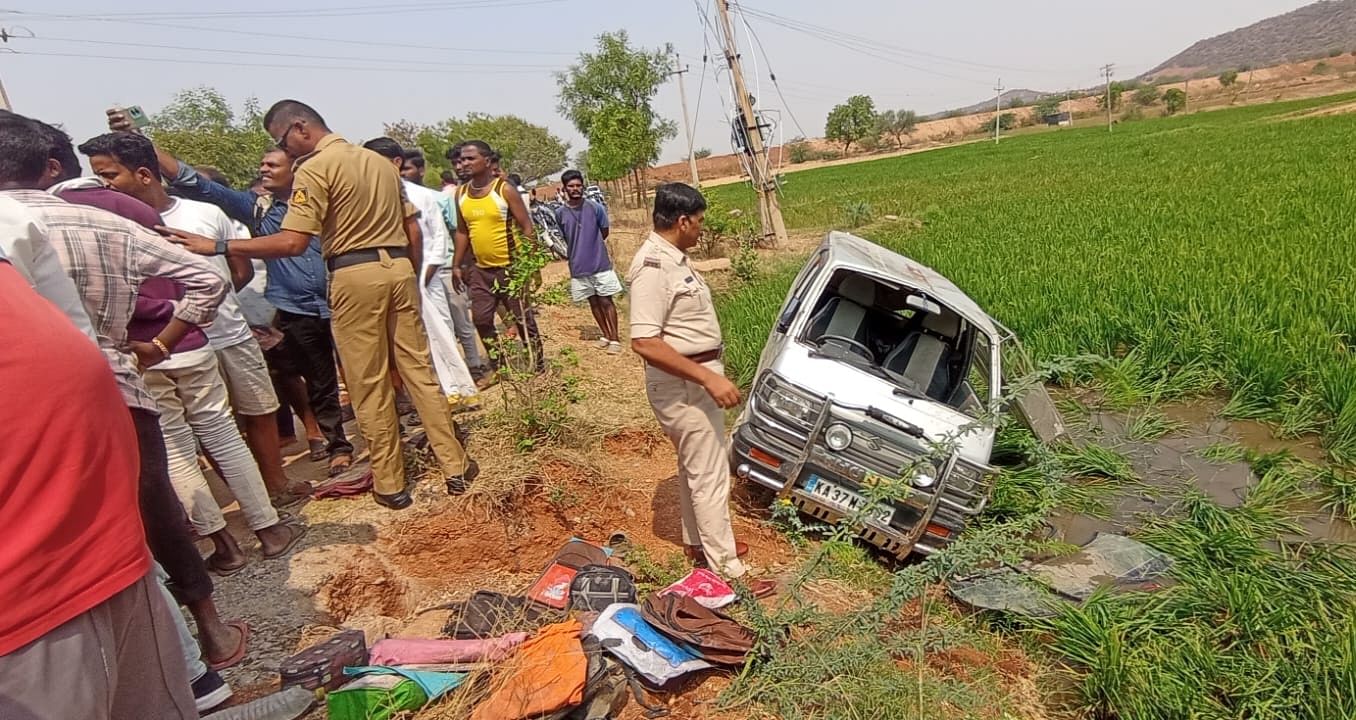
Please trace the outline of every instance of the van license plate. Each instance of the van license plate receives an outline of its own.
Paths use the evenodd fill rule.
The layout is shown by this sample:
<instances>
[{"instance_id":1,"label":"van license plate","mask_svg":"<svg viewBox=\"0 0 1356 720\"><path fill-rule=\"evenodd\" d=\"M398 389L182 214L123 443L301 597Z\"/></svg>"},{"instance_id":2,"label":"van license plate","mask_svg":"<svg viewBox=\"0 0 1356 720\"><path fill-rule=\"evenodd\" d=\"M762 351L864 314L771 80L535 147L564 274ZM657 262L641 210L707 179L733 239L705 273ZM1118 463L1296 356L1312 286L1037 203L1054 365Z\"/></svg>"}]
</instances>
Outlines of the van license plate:
<instances>
[{"instance_id":1,"label":"van license plate","mask_svg":"<svg viewBox=\"0 0 1356 720\"><path fill-rule=\"evenodd\" d=\"M870 502L861 495L830 482L814 474L810 474L805 483L805 490L812 496L830 506L849 514L856 514ZM889 528L894 512L894 508L879 502L865 514L864 521L869 524L883 528Z\"/></svg>"}]
</instances>

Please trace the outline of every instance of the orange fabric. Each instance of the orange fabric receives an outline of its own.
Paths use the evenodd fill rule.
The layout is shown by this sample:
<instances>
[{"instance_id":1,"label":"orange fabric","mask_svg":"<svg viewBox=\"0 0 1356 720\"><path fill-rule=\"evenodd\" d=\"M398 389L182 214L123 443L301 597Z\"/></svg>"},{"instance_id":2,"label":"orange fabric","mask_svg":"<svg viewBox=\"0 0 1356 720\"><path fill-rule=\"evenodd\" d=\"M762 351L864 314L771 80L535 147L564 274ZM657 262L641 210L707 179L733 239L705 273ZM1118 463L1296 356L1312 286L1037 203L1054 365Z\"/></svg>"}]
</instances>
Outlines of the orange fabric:
<instances>
[{"instance_id":1,"label":"orange fabric","mask_svg":"<svg viewBox=\"0 0 1356 720\"><path fill-rule=\"evenodd\" d=\"M523 720L577 705L583 702L588 662L580 644L581 624L576 619L546 626L521 646L506 664L502 675L492 681L494 692L472 712L471 720Z\"/></svg>"}]
</instances>

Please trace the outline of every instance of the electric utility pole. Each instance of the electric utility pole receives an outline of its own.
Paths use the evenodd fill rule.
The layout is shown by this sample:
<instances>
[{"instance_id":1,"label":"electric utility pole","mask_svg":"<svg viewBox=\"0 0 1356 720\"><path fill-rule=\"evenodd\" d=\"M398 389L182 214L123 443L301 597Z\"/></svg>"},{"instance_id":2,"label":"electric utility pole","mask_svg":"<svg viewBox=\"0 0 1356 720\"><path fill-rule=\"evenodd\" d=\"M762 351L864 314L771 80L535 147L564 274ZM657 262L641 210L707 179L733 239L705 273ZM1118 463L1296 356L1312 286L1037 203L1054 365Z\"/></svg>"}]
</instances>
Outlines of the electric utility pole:
<instances>
[{"instance_id":1,"label":"electric utility pole","mask_svg":"<svg viewBox=\"0 0 1356 720\"><path fill-rule=\"evenodd\" d=\"M995 126L994 138L996 144L999 142L1001 125L1001 101L1004 88L1000 77L995 88L996 94L996 105L994 122Z\"/></svg>"},{"instance_id":2,"label":"electric utility pole","mask_svg":"<svg viewBox=\"0 0 1356 720\"><path fill-rule=\"evenodd\" d=\"M677 76L678 80L685 133L687 141L687 152L693 187L699 186L699 176L694 151L694 142L693 131L688 114L688 108L683 75L689 71L688 67L681 64L681 59L679 54L675 52L673 69L669 72L669 76Z\"/></svg>"},{"instance_id":3,"label":"electric utility pole","mask_svg":"<svg viewBox=\"0 0 1356 720\"><path fill-rule=\"evenodd\" d=\"M1105 78L1105 100L1107 111L1108 131L1112 131L1112 124L1113 98L1111 92L1111 81L1114 71L1114 64L1109 63L1100 68Z\"/></svg>"},{"instance_id":4,"label":"electric utility pole","mask_svg":"<svg viewBox=\"0 0 1356 720\"><path fill-rule=\"evenodd\" d=\"M774 245L781 245L786 241L787 235L779 204L775 177L770 176L771 166L762 136L762 128L753 107L742 72L733 26L729 16L729 0L716 0L721 27L723 50L732 80L740 122L745 134L750 162L751 180L758 197L763 240L771 239Z\"/></svg>"}]
</instances>

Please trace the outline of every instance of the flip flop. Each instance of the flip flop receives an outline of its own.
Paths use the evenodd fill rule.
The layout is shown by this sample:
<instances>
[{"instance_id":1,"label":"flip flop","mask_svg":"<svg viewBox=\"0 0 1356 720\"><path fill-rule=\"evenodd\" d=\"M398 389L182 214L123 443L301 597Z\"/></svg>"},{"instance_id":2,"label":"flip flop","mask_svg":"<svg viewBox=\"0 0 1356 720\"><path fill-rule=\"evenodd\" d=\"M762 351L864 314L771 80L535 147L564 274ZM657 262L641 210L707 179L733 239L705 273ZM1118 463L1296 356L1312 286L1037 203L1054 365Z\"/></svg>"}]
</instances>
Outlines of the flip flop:
<instances>
[{"instance_id":1,"label":"flip flop","mask_svg":"<svg viewBox=\"0 0 1356 720\"><path fill-rule=\"evenodd\" d=\"M233 654L220 661L208 661L209 668L213 671L219 671L233 666L241 662L246 655L250 630L250 626L245 621L233 621L226 623L226 626L238 629L241 635L239 646Z\"/></svg>"},{"instance_id":2,"label":"flip flop","mask_svg":"<svg viewBox=\"0 0 1356 720\"><path fill-rule=\"evenodd\" d=\"M217 559L218 555L214 554L206 559L205 563L209 570L221 577L227 577L232 576L242 571L248 564L248 560L243 560L239 565L232 567L225 566Z\"/></svg>"},{"instance_id":3,"label":"flip flop","mask_svg":"<svg viewBox=\"0 0 1356 720\"><path fill-rule=\"evenodd\" d=\"M331 461L328 471L328 477L335 477L348 471L353 466L353 459L352 455L337 455ZM347 458L346 460L334 461L340 458Z\"/></svg>"},{"instance_id":4,"label":"flip flop","mask_svg":"<svg viewBox=\"0 0 1356 720\"><path fill-rule=\"evenodd\" d=\"M321 439L308 440L309 450L309 459L314 462L324 462L328 457L328 445L326 441Z\"/></svg>"},{"instance_id":5,"label":"flip flop","mask_svg":"<svg viewBox=\"0 0 1356 720\"><path fill-rule=\"evenodd\" d=\"M285 555L292 550L302 537L306 535L308 528L304 525L295 525L284 523L280 523L292 531L292 538L284 547L279 550L272 553L263 553L264 559L274 559L279 557Z\"/></svg>"}]
</instances>

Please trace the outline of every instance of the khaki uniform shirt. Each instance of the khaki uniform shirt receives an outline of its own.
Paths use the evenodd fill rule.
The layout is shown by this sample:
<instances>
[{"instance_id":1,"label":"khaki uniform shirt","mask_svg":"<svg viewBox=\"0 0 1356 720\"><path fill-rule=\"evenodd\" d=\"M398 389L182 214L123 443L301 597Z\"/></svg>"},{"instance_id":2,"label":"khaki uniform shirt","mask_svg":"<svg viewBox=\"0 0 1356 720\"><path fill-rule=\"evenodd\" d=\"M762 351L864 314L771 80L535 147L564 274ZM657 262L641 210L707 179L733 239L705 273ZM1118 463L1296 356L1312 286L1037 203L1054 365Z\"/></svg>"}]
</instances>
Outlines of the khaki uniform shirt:
<instances>
[{"instance_id":1,"label":"khaki uniform shirt","mask_svg":"<svg viewBox=\"0 0 1356 720\"><path fill-rule=\"evenodd\" d=\"M722 345L721 331L708 285L690 264L687 255L657 234L652 233L635 254L627 276L630 292L630 333L632 338L660 337L681 354L689 356L717 349Z\"/></svg>"},{"instance_id":2,"label":"khaki uniform shirt","mask_svg":"<svg viewBox=\"0 0 1356 720\"><path fill-rule=\"evenodd\" d=\"M323 255L328 258L361 249L407 247L408 240L404 230L404 219L417 215L418 211L407 199L398 174L390 161L371 151L351 144L337 134L330 134L320 141L314 152L298 159L288 211L280 228L321 237Z\"/></svg>"}]
</instances>

